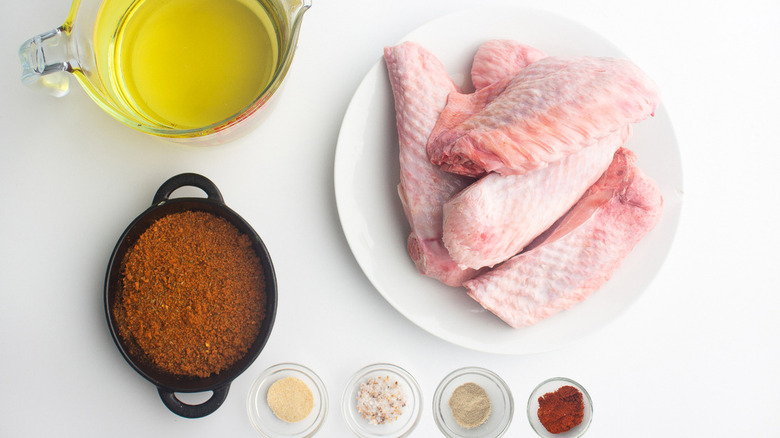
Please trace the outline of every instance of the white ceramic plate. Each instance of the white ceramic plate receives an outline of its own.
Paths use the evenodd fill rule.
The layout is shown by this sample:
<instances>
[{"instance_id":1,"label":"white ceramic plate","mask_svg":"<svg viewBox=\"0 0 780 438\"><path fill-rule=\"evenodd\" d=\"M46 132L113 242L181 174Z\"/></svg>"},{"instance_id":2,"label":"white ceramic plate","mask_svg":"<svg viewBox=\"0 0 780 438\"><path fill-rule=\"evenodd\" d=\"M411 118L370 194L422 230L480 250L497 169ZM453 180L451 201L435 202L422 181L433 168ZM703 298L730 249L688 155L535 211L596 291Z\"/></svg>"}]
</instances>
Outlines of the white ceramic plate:
<instances>
[{"instance_id":1,"label":"white ceramic plate","mask_svg":"<svg viewBox=\"0 0 780 438\"><path fill-rule=\"evenodd\" d=\"M465 294L465 289L449 287L419 274L405 249L409 230L396 189L399 179L399 170L393 96L380 52L379 60L367 74L352 98L341 127L335 158L335 193L341 223L351 249L362 270L383 297L411 321L437 337L461 346L480 351L510 354L528 354L558 348L596 330L618 316L643 292L662 265L674 238L682 203L682 174L679 152L673 129L664 107L660 107L653 118L636 125L628 146L637 153L639 166L659 183L664 197L664 215L656 228L641 241L610 281L586 301L530 327L512 329ZM469 90L471 61L479 44L493 38L508 38L532 45L552 55L625 56L609 41L579 24L545 12L523 9L506 9L497 13L484 10L466 10L431 21L402 39L419 42L439 57L456 83Z\"/></svg>"}]
</instances>

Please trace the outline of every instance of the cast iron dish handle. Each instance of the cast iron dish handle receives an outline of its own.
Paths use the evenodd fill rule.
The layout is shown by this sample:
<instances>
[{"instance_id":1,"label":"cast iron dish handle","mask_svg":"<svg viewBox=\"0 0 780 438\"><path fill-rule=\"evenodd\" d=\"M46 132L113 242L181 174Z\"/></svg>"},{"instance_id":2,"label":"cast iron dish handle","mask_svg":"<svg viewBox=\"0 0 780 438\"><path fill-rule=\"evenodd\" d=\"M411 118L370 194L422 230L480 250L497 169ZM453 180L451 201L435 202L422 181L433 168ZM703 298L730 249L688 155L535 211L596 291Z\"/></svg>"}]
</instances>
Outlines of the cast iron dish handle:
<instances>
[{"instance_id":1,"label":"cast iron dish handle","mask_svg":"<svg viewBox=\"0 0 780 438\"><path fill-rule=\"evenodd\" d=\"M159 387L158 388L159 395L166 407L174 413L182 417L189 418L200 418L208 415L217 410L226 399L230 385L228 382L224 386L214 389L211 397L203 403L198 405L192 405L183 403L176 397L175 393Z\"/></svg>"},{"instance_id":2,"label":"cast iron dish handle","mask_svg":"<svg viewBox=\"0 0 780 438\"><path fill-rule=\"evenodd\" d=\"M153 205L157 205L168 200L173 191L179 188L187 186L193 186L199 188L204 191L209 199L224 203L222 196L216 185L209 179L199 174L191 173L183 173L170 178L160 186L155 195L153 201Z\"/></svg>"}]
</instances>

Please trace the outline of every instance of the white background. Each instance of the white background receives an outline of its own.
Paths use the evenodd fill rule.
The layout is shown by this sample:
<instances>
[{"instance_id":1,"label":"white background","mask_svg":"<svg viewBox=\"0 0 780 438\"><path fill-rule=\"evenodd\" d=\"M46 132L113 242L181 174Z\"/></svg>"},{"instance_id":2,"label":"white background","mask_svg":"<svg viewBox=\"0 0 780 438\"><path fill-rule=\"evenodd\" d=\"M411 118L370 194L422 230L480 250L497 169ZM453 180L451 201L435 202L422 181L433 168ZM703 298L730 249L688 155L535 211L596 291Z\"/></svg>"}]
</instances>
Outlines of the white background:
<instances>
[{"instance_id":1,"label":"white background","mask_svg":"<svg viewBox=\"0 0 780 438\"><path fill-rule=\"evenodd\" d=\"M527 397L537 383L556 374L576 379L588 389L596 406L589 437L777 436L780 425L780 318L780 289L777 282L780 210L777 131L780 66L780 7L775 1L615 1L397 0L393 1L317 0L305 17L297 54L279 104L264 124L243 139L215 148L191 148L152 138L119 124L101 111L78 87L61 100L22 87L15 50L25 39L61 24L70 6L67 0L3 1L0 46L3 65L0 78L0 437L257 436L246 415L246 396L253 379L267 367L280 362L299 362L317 371L328 388L331 411L318 437L351 436L339 410L343 387L353 372L373 362L392 362L409 370L421 385L426 404L414 437L438 437L429 403L438 382L451 371L464 366L483 366L505 378L515 398L515 416L507 436L533 436L525 414ZM343 236L335 204L332 168L340 123L354 90L385 47L431 19L468 7L500 9L509 5L545 9L579 22L610 39L659 83L680 144L684 177L683 211L676 240L662 269L645 293L618 319L577 343L553 352L522 356L480 353L447 343L412 325L379 295L358 267ZM273 336L253 366L234 381L224 406L208 417L191 421L171 414L161 403L154 388L127 365L111 341L102 307L102 283L110 251L127 223L149 205L156 188L170 176L187 171L202 173L217 183L227 203L259 231L272 255L279 280L279 308Z\"/></svg>"}]
</instances>

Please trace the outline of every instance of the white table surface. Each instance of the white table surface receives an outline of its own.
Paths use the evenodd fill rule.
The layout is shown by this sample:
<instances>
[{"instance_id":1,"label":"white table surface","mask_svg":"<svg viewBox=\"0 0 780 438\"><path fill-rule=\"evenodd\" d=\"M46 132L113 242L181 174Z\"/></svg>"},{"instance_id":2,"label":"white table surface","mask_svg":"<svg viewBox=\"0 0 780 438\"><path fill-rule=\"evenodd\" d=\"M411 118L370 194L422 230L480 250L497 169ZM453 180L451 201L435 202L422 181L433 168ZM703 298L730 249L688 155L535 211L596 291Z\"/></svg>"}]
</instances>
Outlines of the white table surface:
<instances>
[{"instance_id":1,"label":"white table surface","mask_svg":"<svg viewBox=\"0 0 780 438\"><path fill-rule=\"evenodd\" d=\"M313 368L329 390L330 413L318 437L351 436L339 410L343 387L354 371L373 362L392 362L409 370L421 384L426 404L414 437L439 437L429 406L436 385L450 371L465 366L483 366L496 372L509 383L515 399L514 419L507 436L533 436L525 414L527 397L535 385L550 376L568 376L584 384L593 398L596 413L588 437L777 436L780 425L780 368L779 207L777 120L780 94L780 7L776 1L623 1L399 0L393 1L317 0L306 15L298 49L280 104L262 126L237 142L213 148L184 147L138 133L105 115L77 85L68 97L57 99L26 89L20 82L16 49L25 39L60 25L70 7L68 0L2 1L0 101L0 371L0 437L57 436L110 437L255 437L246 412L247 391L259 372L278 362L297 362ZM342 233L334 197L333 161L341 119L362 77L380 57L382 48L435 17L467 7L494 8L520 6L545 9L581 23L611 40L659 83L680 144L684 176L683 210L677 236L666 262L648 289L625 313L602 329L566 348L534 355L498 355L472 351L443 341L412 324L385 301L361 272ZM234 381L225 404L212 415L195 421L177 417L163 406L154 387L129 368L112 342L103 314L102 287L107 261L116 240L129 221L147 207L156 188L168 177L187 171L202 173L217 183L227 202L260 232L273 256L281 293L276 324L267 346L251 368Z\"/></svg>"}]
</instances>

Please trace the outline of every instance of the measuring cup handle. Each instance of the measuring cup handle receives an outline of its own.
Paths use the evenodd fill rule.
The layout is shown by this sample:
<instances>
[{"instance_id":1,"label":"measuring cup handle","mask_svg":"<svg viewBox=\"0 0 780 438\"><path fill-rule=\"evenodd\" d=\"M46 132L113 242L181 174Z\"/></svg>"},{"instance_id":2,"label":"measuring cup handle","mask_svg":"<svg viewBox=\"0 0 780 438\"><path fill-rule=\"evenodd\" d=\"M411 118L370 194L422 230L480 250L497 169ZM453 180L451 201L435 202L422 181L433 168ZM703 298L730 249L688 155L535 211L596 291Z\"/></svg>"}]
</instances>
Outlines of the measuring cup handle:
<instances>
[{"instance_id":1,"label":"measuring cup handle","mask_svg":"<svg viewBox=\"0 0 780 438\"><path fill-rule=\"evenodd\" d=\"M162 388L158 387L158 393L165 406L174 413L182 417L189 418L200 418L209 415L218 409L225 400L229 391L230 383L213 390L213 394L208 400L201 404L197 405L192 405L183 403L176 397L175 393Z\"/></svg>"},{"instance_id":2,"label":"measuring cup handle","mask_svg":"<svg viewBox=\"0 0 780 438\"><path fill-rule=\"evenodd\" d=\"M69 72L72 71L73 55L72 39L70 33L60 27L32 38L21 45L18 53L22 66L21 81L28 87L44 90L55 96L60 97L66 95L70 88Z\"/></svg>"},{"instance_id":3,"label":"measuring cup handle","mask_svg":"<svg viewBox=\"0 0 780 438\"><path fill-rule=\"evenodd\" d=\"M156 205L169 199L172 192L179 188L187 186L193 186L199 188L204 191L209 199L215 200L224 203L223 197L215 184L207 178L199 174L193 173L184 173L172 177L162 184L155 194L152 205Z\"/></svg>"}]
</instances>

